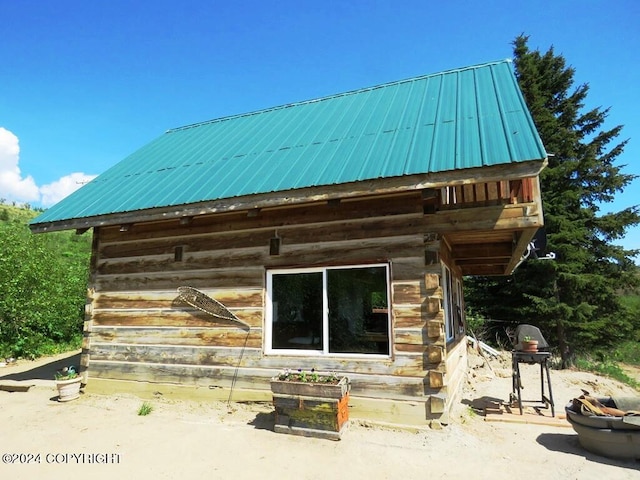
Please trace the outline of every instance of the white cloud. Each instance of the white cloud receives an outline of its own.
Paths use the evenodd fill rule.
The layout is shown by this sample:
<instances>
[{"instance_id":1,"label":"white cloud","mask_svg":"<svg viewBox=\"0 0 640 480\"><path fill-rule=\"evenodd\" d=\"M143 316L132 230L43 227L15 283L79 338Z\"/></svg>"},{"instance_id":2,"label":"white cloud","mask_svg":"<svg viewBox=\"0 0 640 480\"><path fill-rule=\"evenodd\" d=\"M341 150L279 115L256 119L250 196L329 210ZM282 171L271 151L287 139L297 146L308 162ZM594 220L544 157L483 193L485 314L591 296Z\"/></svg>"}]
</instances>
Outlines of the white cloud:
<instances>
[{"instance_id":1,"label":"white cloud","mask_svg":"<svg viewBox=\"0 0 640 480\"><path fill-rule=\"evenodd\" d=\"M77 172L66 175L51 183L38 187L33 177L29 175L23 178L19 166L19 156L20 150L18 137L7 129L0 127L0 197L7 201L15 201L21 203L38 203L45 207L51 206L70 194L95 177L97 175L89 175L81 172Z\"/></svg>"},{"instance_id":2,"label":"white cloud","mask_svg":"<svg viewBox=\"0 0 640 480\"><path fill-rule=\"evenodd\" d=\"M30 202L40 200L40 195L39 190L33 178L30 175L23 179L18 165L20 151L18 138L11 132L0 126L0 196L21 202Z\"/></svg>"},{"instance_id":3,"label":"white cloud","mask_svg":"<svg viewBox=\"0 0 640 480\"><path fill-rule=\"evenodd\" d=\"M97 175L90 175L80 172L76 172L65 176L56 181L40 187L42 198L41 204L45 207L53 205L79 188L84 184L92 180Z\"/></svg>"}]
</instances>

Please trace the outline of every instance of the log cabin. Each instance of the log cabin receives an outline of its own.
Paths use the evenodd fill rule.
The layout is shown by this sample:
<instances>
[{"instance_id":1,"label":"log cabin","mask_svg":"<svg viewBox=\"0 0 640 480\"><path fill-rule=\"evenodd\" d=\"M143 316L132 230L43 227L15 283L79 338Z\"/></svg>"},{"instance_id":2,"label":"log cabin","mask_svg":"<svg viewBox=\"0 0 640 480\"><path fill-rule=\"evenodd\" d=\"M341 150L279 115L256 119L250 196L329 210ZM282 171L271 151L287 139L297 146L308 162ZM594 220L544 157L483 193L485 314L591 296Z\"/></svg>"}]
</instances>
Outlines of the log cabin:
<instances>
[{"instance_id":1,"label":"log cabin","mask_svg":"<svg viewBox=\"0 0 640 480\"><path fill-rule=\"evenodd\" d=\"M89 391L173 394L195 398L247 401L270 400L269 379L284 369L314 369L347 375L351 382L350 416L416 426L448 421L468 368L462 278L475 275L510 275L520 263L536 231L543 223L539 176L548 159L522 95L510 60L467 67L172 129L117 164L31 221L34 234L73 228L79 234L92 231L93 243L81 365ZM219 301L247 326L207 315L181 302L176 288L189 285Z\"/></svg>"}]
</instances>

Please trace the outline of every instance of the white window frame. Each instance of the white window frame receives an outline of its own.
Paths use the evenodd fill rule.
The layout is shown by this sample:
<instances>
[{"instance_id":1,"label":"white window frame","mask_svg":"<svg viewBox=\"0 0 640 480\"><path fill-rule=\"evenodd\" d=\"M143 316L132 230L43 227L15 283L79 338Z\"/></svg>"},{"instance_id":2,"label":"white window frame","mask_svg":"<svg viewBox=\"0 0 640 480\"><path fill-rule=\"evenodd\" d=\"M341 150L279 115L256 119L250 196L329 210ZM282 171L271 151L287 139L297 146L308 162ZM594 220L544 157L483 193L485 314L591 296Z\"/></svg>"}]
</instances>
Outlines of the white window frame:
<instances>
[{"instance_id":1,"label":"white window frame","mask_svg":"<svg viewBox=\"0 0 640 480\"><path fill-rule=\"evenodd\" d=\"M445 331L446 341L449 341L453 339L455 334L454 317L453 292L453 281L451 269L443 263L442 269L443 304L445 319Z\"/></svg>"},{"instance_id":2,"label":"white window frame","mask_svg":"<svg viewBox=\"0 0 640 480\"><path fill-rule=\"evenodd\" d=\"M375 263L373 264L364 264L282 269L267 269L266 276L264 342L264 351L266 355L287 355L318 357L353 357L371 359L380 358L385 360L392 357L391 331L391 286L389 265L385 263ZM385 267L387 294L387 333L389 345L388 354L329 352L329 317L327 283L327 271L334 270L368 268L373 267ZM323 276L323 320L322 324L323 350L291 349L276 349L272 348L273 303L272 299L273 281L273 276L279 274L314 273L321 272Z\"/></svg>"},{"instance_id":3,"label":"white window frame","mask_svg":"<svg viewBox=\"0 0 640 480\"><path fill-rule=\"evenodd\" d=\"M458 326L457 326L459 334L465 334L465 328L466 322L465 316L464 299L463 295L462 280L459 278L455 278L455 286L457 294L457 301L456 307L459 311L460 318Z\"/></svg>"}]
</instances>

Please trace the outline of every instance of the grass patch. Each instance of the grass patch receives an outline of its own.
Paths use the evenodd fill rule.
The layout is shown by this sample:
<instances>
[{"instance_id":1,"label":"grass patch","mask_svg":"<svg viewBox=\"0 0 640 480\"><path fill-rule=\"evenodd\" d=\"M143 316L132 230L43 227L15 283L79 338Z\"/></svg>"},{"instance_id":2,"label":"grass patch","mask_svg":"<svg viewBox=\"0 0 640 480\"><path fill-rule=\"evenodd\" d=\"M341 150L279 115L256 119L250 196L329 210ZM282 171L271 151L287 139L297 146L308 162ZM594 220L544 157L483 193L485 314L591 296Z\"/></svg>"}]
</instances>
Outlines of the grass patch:
<instances>
[{"instance_id":1,"label":"grass patch","mask_svg":"<svg viewBox=\"0 0 640 480\"><path fill-rule=\"evenodd\" d=\"M640 366L640 342L636 341L628 341L621 344L613 350L613 357L616 361L638 366Z\"/></svg>"},{"instance_id":2,"label":"grass patch","mask_svg":"<svg viewBox=\"0 0 640 480\"><path fill-rule=\"evenodd\" d=\"M150 414L153 410L153 406L149 403L147 402L143 402L143 404L139 407L138 412L137 412L139 416L146 416Z\"/></svg>"},{"instance_id":3,"label":"grass patch","mask_svg":"<svg viewBox=\"0 0 640 480\"><path fill-rule=\"evenodd\" d=\"M628 376L616 362L608 360L600 361L596 361L583 357L576 360L576 367L581 370L593 372L614 379L630 386L640 391L640 383Z\"/></svg>"}]
</instances>

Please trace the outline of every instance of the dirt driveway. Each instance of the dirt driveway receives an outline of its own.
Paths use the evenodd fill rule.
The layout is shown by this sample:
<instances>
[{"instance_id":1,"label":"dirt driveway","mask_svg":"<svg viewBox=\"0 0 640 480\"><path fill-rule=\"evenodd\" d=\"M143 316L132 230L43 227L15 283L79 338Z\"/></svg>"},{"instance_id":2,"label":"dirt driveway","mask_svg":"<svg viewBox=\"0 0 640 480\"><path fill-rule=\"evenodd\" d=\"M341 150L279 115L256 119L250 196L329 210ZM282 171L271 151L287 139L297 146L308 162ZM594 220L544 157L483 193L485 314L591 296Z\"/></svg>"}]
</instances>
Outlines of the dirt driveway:
<instances>
[{"instance_id":1,"label":"dirt driveway","mask_svg":"<svg viewBox=\"0 0 640 480\"><path fill-rule=\"evenodd\" d=\"M0 476L10 480L44 478L73 478L110 479L121 477L148 479L202 478L265 479L421 479L468 478L494 480L545 476L554 479L604 478L608 479L640 479L640 462L613 460L588 453L581 448L572 429L566 426L488 422L480 415L472 413L467 405L482 397L504 398L509 392L510 374L497 359L491 372L476 365L472 368L456 421L442 430L411 430L393 429L353 422L341 441L337 442L274 433L272 407L267 404L233 404L231 409L219 402L188 402L159 397L151 401L154 409L149 416L137 416L142 400L133 396L121 395L105 396L86 394L74 402L58 403L50 372L74 360L62 357L55 365L39 362L0 369L0 385L10 380L35 384L26 392L0 391L0 422L2 426ZM557 405L562 405L585 385L594 393L633 393L628 388L607 379L579 372L552 372ZM523 372L526 387L538 384L531 372Z\"/></svg>"}]
</instances>

